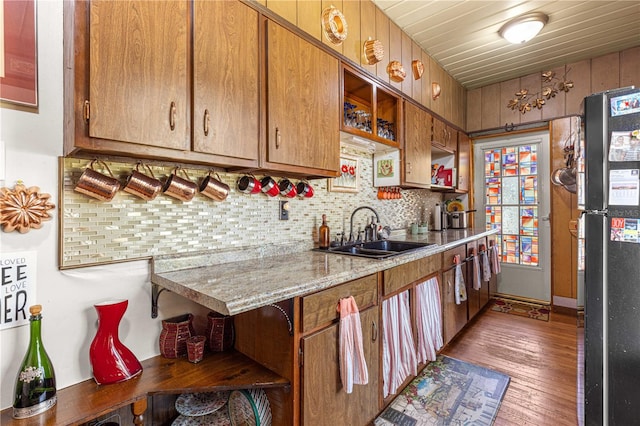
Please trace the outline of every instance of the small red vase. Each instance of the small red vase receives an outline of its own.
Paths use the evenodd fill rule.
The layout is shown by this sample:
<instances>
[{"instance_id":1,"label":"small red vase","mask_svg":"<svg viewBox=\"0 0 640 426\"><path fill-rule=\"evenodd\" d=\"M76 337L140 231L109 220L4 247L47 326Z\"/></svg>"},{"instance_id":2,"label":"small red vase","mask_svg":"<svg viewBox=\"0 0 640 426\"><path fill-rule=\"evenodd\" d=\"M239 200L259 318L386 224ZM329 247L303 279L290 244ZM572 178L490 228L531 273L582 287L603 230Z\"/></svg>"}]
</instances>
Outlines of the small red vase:
<instances>
[{"instance_id":1,"label":"small red vase","mask_svg":"<svg viewBox=\"0 0 640 426\"><path fill-rule=\"evenodd\" d=\"M128 300L110 301L94 305L98 315L98 330L91 344L89 353L95 381L99 384L110 384L125 381L141 373L143 368L135 355L119 340L118 333L119 324L128 306Z\"/></svg>"}]
</instances>

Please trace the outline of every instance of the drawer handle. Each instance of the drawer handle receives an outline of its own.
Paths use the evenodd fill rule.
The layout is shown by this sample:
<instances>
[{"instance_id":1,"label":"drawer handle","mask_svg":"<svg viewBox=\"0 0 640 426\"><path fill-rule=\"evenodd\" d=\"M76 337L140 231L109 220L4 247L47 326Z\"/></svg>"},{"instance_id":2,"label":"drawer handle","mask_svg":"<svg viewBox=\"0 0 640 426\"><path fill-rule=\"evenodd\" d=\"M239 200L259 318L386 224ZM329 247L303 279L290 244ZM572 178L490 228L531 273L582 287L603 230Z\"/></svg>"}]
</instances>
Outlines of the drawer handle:
<instances>
[{"instance_id":1,"label":"drawer handle","mask_svg":"<svg viewBox=\"0 0 640 426\"><path fill-rule=\"evenodd\" d=\"M278 127L277 126L275 130L276 132L276 149L279 149L281 144L281 135L280 131Z\"/></svg>"},{"instance_id":2,"label":"drawer handle","mask_svg":"<svg viewBox=\"0 0 640 426\"><path fill-rule=\"evenodd\" d=\"M209 128L210 116L208 109L205 109L204 113L203 124L204 135L207 136L208 136L209 132Z\"/></svg>"},{"instance_id":3,"label":"drawer handle","mask_svg":"<svg viewBox=\"0 0 640 426\"><path fill-rule=\"evenodd\" d=\"M378 329L377 325L375 321L372 321L372 341L374 342L377 340L378 336Z\"/></svg>"},{"instance_id":4,"label":"drawer handle","mask_svg":"<svg viewBox=\"0 0 640 426\"><path fill-rule=\"evenodd\" d=\"M176 118L177 111L175 102L173 100L170 105L170 113L169 120L170 128L173 132L175 130Z\"/></svg>"}]
</instances>

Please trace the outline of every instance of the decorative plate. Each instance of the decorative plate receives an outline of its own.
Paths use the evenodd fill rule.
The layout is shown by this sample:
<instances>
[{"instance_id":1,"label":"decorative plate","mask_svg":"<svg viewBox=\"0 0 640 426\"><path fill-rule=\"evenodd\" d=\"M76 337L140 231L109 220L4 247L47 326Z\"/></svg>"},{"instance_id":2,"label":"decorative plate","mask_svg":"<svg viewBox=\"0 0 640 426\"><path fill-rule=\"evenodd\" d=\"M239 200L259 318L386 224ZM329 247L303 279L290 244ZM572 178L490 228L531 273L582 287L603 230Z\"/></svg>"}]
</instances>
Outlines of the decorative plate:
<instances>
[{"instance_id":1,"label":"decorative plate","mask_svg":"<svg viewBox=\"0 0 640 426\"><path fill-rule=\"evenodd\" d=\"M265 392L261 389L238 390L232 391L229 397L228 411L232 426L271 426L272 416L268 399Z\"/></svg>"},{"instance_id":2,"label":"decorative plate","mask_svg":"<svg viewBox=\"0 0 640 426\"><path fill-rule=\"evenodd\" d=\"M0 188L0 225L4 232L11 232L16 230L20 233L27 233L31 229L38 229L42 227L42 222L50 220L53 217L47 212L56 206L50 202L50 195L41 193L39 187L34 186L27 188L19 180L13 189L5 188Z\"/></svg>"},{"instance_id":3,"label":"decorative plate","mask_svg":"<svg viewBox=\"0 0 640 426\"><path fill-rule=\"evenodd\" d=\"M172 426L231 426L231 423L228 414L226 410L220 410L210 414L202 416L190 416L180 415L172 422Z\"/></svg>"},{"instance_id":4,"label":"decorative plate","mask_svg":"<svg viewBox=\"0 0 640 426\"><path fill-rule=\"evenodd\" d=\"M175 407L179 414L186 416L201 416L213 413L217 411L227 403L229 396L229 391L219 391L221 392L189 393L181 394L177 399L175 403Z\"/></svg>"}]
</instances>

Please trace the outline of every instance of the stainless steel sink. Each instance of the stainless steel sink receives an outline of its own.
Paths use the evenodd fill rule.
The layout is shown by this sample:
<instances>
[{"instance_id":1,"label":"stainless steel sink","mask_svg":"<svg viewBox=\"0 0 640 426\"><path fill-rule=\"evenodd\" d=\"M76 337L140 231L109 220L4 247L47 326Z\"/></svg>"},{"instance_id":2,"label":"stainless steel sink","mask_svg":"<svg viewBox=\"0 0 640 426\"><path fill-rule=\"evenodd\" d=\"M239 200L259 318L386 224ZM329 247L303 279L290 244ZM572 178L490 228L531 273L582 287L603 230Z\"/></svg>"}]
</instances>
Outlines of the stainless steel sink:
<instances>
[{"instance_id":1,"label":"stainless steel sink","mask_svg":"<svg viewBox=\"0 0 640 426\"><path fill-rule=\"evenodd\" d=\"M330 248L322 251L332 253L379 259L382 259L398 255L429 246L435 243L429 243L406 241L382 240L352 244Z\"/></svg>"}]
</instances>

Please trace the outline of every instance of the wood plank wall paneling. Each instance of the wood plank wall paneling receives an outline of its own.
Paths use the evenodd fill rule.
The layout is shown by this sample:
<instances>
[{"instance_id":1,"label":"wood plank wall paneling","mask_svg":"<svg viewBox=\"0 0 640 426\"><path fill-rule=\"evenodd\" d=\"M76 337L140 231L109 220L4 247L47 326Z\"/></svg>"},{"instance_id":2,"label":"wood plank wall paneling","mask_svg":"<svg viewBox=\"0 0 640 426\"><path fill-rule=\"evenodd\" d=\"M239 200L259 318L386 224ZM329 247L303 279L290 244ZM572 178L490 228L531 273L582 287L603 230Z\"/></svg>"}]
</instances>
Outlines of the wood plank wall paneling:
<instances>
[{"instance_id":1,"label":"wood plank wall paneling","mask_svg":"<svg viewBox=\"0 0 640 426\"><path fill-rule=\"evenodd\" d=\"M422 105L431 110L432 110L432 93L431 84L432 80L431 67L431 63L432 59L427 53L423 51L422 54L422 60L424 67L424 71L423 75L421 79L422 83Z\"/></svg>"},{"instance_id":2,"label":"wood plank wall paneling","mask_svg":"<svg viewBox=\"0 0 640 426\"><path fill-rule=\"evenodd\" d=\"M321 24L322 0L305 0L307 1L297 3L297 26L301 29L309 34L316 39L319 40L323 37Z\"/></svg>"},{"instance_id":3,"label":"wood plank wall paneling","mask_svg":"<svg viewBox=\"0 0 640 426\"><path fill-rule=\"evenodd\" d=\"M361 14L360 0L343 0L343 13L347 20L348 32L347 38L344 42L343 51L344 56L350 59L356 63L360 64L363 56L363 45L364 41L361 29L361 22L360 18Z\"/></svg>"},{"instance_id":4,"label":"wood plank wall paneling","mask_svg":"<svg viewBox=\"0 0 640 426\"><path fill-rule=\"evenodd\" d=\"M520 118L520 124L558 118L571 115L581 115L583 98L590 94L631 85L640 87L640 46L598 57L567 64L553 69L561 80L566 72L567 80L572 81L574 86L568 93L560 92L553 98L547 101L541 111L542 115L534 114L532 110ZM499 116L506 114L501 109L506 109L506 105L498 105L495 101L495 84L467 91L466 108L467 113L466 128L467 132L492 129L504 126ZM522 88L527 88L535 93L532 88L526 86L534 84L536 74L530 75L499 83L503 85L510 85L515 81L519 81ZM481 106L475 105L479 98ZM480 95L475 91L480 90Z\"/></svg>"},{"instance_id":5,"label":"wood plank wall paneling","mask_svg":"<svg viewBox=\"0 0 640 426\"><path fill-rule=\"evenodd\" d=\"M274 12L291 23L297 26L297 2L294 2L286 0L266 0L266 7Z\"/></svg>"},{"instance_id":6,"label":"wood plank wall paneling","mask_svg":"<svg viewBox=\"0 0 640 426\"><path fill-rule=\"evenodd\" d=\"M600 92L609 89L619 87L619 77L620 73L619 68L619 52L614 53L591 59L591 89L592 93Z\"/></svg>"},{"instance_id":7,"label":"wood plank wall paneling","mask_svg":"<svg viewBox=\"0 0 640 426\"><path fill-rule=\"evenodd\" d=\"M389 62L396 61L402 63L402 32L399 26L393 22L389 22L389 59L386 63L388 67ZM389 78L389 84L398 90L402 90L402 83L394 81Z\"/></svg>"},{"instance_id":8,"label":"wood plank wall paneling","mask_svg":"<svg viewBox=\"0 0 640 426\"><path fill-rule=\"evenodd\" d=\"M577 298L577 280L576 276L577 240L570 234L570 221L578 217L576 195L569 192L561 186L551 185L551 264L552 295L569 298ZM553 120L551 127L551 151L550 170L553 171L565 167L566 163L564 152L565 145L573 133L579 131L576 117L567 117L560 119Z\"/></svg>"},{"instance_id":9,"label":"wood plank wall paneling","mask_svg":"<svg viewBox=\"0 0 640 426\"><path fill-rule=\"evenodd\" d=\"M360 3L360 27L362 43L370 38L372 40L376 39L376 8L374 3L370 0L362 0ZM376 75L376 65L369 65L366 61L362 52L361 54L359 63L360 62L362 69L371 74L372 75Z\"/></svg>"},{"instance_id":10,"label":"wood plank wall paneling","mask_svg":"<svg viewBox=\"0 0 640 426\"><path fill-rule=\"evenodd\" d=\"M565 95L566 101L565 105L566 111L570 111L575 114L581 114L583 111L583 99L591 93L590 75L591 71L591 60L584 60L575 63L567 64L566 67L568 71L568 79L574 82L574 87Z\"/></svg>"},{"instance_id":11,"label":"wood plank wall paneling","mask_svg":"<svg viewBox=\"0 0 640 426\"><path fill-rule=\"evenodd\" d=\"M412 56L413 58L412 49L412 40L405 32L401 31L401 47L402 51L401 56L401 62L406 73L406 76L404 80L401 84L402 92L409 97L413 98L413 85L412 62ZM414 99L415 100L419 101L418 99Z\"/></svg>"},{"instance_id":12,"label":"wood plank wall paneling","mask_svg":"<svg viewBox=\"0 0 640 426\"><path fill-rule=\"evenodd\" d=\"M638 87L640 86L640 46L620 52L620 86L623 87L633 86Z\"/></svg>"},{"instance_id":13,"label":"wood plank wall paneling","mask_svg":"<svg viewBox=\"0 0 640 426\"><path fill-rule=\"evenodd\" d=\"M386 69L388 64L391 59L390 44L390 20L380 9L376 7L375 14L376 36L375 38L381 42L384 47L385 51L384 59L376 64L376 75L380 80L388 83L389 81L388 75Z\"/></svg>"}]
</instances>

